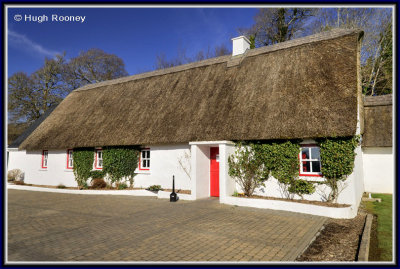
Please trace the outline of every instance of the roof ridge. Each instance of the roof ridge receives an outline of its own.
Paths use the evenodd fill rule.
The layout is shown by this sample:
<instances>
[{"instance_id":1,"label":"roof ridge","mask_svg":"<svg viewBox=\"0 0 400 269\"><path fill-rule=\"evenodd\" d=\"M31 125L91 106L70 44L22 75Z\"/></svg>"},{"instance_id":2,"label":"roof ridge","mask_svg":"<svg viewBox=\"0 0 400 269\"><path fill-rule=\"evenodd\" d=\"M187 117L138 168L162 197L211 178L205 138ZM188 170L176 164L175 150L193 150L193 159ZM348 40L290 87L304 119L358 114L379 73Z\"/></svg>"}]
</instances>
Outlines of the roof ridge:
<instances>
[{"instance_id":1,"label":"roof ridge","mask_svg":"<svg viewBox=\"0 0 400 269\"><path fill-rule=\"evenodd\" d=\"M164 75L187 70L189 69L217 64L227 62L227 63L232 59L232 55L226 55L222 56L216 57L200 61L185 64L168 68L156 70L115 79L100 82L86 85L74 90L75 92L98 88L99 87L113 85L117 84L151 77L155 76ZM283 49L294 47L319 41L334 39L339 37L357 33L361 34L363 30L357 29L351 29L337 28L332 30L319 33L271 45L253 49L247 51L243 58L251 57Z\"/></svg>"}]
</instances>

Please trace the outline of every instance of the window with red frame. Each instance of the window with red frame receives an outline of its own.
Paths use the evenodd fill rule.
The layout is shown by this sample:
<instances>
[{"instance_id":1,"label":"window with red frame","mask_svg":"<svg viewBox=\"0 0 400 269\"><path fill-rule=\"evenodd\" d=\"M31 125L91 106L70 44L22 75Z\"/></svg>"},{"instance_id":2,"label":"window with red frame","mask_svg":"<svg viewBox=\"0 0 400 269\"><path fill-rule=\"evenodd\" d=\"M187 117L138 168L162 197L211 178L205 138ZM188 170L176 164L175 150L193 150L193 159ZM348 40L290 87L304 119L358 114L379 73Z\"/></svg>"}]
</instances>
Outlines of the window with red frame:
<instances>
[{"instance_id":1,"label":"window with red frame","mask_svg":"<svg viewBox=\"0 0 400 269\"><path fill-rule=\"evenodd\" d=\"M300 163L300 176L322 176L321 169L320 148L316 145L302 145L301 148L300 157L299 155Z\"/></svg>"},{"instance_id":2,"label":"window with red frame","mask_svg":"<svg viewBox=\"0 0 400 269\"><path fill-rule=\"evenodd\" d=\"M73 169L73 151L72 149L68 149L67 152L67 169Z\"/></svg>"},{"instance_id":3,"label":"window with red frame","mask_svg":"<svg viewBox=\"0 0 400 269\"><path fill-rule=\"evenodd\" d=\"M47 168L48 164L47 166L48 162L48 150L43 150L42 153L42 165L41 163L42 168Z\"/></svg>"},{"instance_id":4,"label":"window with red frame","mask_svg":"<svg viewBox=\"0 0 400 269\"><path fill-rule=\"evenodd\" d=\"M142 149L141 151L139 163L139 170L150 170L150 149Z\"/></svg>"},{"instance_id":5,"label":"window with red frame","mask_svg":"<svg viewBox=\"0 0 400 269\"><path fill-rule=\"evenodd\" d=\"M96 149L95 158L95 169L102 169L103 167L103 150L101 149Z\"/></svg>"}]
</instances>

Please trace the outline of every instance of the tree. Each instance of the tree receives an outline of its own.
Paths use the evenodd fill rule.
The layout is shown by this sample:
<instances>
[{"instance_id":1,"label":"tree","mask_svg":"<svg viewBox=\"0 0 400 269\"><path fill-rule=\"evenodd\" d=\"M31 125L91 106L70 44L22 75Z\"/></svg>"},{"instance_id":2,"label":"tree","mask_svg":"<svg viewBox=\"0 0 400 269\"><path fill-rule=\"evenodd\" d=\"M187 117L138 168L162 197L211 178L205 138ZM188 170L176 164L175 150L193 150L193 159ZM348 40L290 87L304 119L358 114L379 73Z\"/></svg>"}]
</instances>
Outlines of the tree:
<instances>
[{"instance_id":1,"label":"tree","mask_svg":"<svg viewBox=\"0 0 400 269\"><path fill-rule=\"evenodd\" d=\"M65 95L65 89L61 76L62 66L64 63L64 56L59 55L54 59L45 59L45 63L44 66L29 76L25 73L21 72L16 73L8 79L8 100L9 120L13 122L31 122L37 119L51 106L60 102Z\"/></svg>"},{"instance_id":2,"label":"tree","mask_svg":"<svg viewBox=\"0 0 400 269\"><path fill-rule=\"evenodd\" d=\"M316 33L336 28L359 29L364 30L364 35L361 50L361 61L362 83L363 93L369 95L377 95L391 93L392 89L392 11L388 8L327 8L323 9L319 9L312 24L312 32Z\"/></svg>"},{"instance_id":3,"label":"tree","mask_svg":"<svg viewBox=\"0 0 400 269\"><path fill-rule=\"evenodd\" d=\"M115 55L106 53L99 49L92 49L81 53L76 57L67 62L64 55L58 55L53 59L45 59L44 66L30 75L20 72L13 74L8 80L8 103L9 121L14 122L31 122L37 119L51 106L59 103L73 90L87 84L113 79L128 75L125 69L123 61Z\"/></svg>"},{"instance_id":4,"label":"tree","mask_svg":"<svg viewBox=\"0 0 400 269\"><path fill-rule=\"evenodd\" d=\"M392 80L393 76L392 63L392 49L393 45L392 38L392 24L388 23L380 35L379 44L375 57L370 56L367 60L363 67L363 93L367 95L379 95L388 94L392 93Z\"/></svg>"},{"instance_id":5,"label":"tree","mask_svg":"<svg viewBox=\"0 0 400 269\"><path fill-rule=\"evenodd\" d=\"M82 52L76 57L70 60L68 64L65 67L64 78L65 82L69 84L72 90L85 85L127 76L128 74L125 69L125 65L122 59L113 54L109 54L100 49L91 49L85 52Z\"/></svg>"},{"instance_id":6,"label":"tree","mask_svg":"<svg viewBox=\"0 0 400 269\"><path fill-rule=\"evenodd\" d=\"M157 70L160 69L168 68L197 61L201 61L207 59L227 55L231 53L229 49L223 44L215 46L212 51L209 45L206 51L202 50L197 52L194 57L187 56L185 48L178 48L178 52L176 57L168 60L165 53L161 53L156 56L156 63L155 67Z\"/></svg>"},{"instance_id":7,"label":"tree","mask_svg":"<svg viewBox=\"0 0 400 269\"><path fill-rule=\"evenodd\" d=\"M244 28L237 30L242 34L254 39L254 46L257 47L266 46L289 40L297 36L303 35L303 27L307 20L314 15L315 9L305 8L268 8L264 9L260 9L254 18L254 25L249 28Z\"/></svg>"}]
</instances>

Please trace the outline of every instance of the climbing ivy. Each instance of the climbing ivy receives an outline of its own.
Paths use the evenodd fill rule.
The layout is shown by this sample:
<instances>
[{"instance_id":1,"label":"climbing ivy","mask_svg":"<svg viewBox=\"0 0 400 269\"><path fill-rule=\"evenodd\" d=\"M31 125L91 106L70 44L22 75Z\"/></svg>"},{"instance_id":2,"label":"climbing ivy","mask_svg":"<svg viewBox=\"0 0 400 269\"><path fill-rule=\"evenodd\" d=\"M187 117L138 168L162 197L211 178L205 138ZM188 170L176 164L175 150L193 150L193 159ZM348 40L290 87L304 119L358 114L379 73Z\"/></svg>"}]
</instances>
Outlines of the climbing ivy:
<instances>
[{"instance_id":1,"label":"climbing ivy","mask_svg":"<svg viewBox=\"0 0 400 269\"><path fill-rule=\"evenodd\" d=\"M123 178L127 178L130 182L130 186L133 186L133 182L135 174L134 172L137 167L138 163L139 150L135 147L131 146L112 146L108 147L103 147L103 169L104 173L108 174L109 179L118 186L120 185Z\"/></svg>"},{"instance_id":2,"label":"climbing ivy","mask_svg":"<svg viewBox=\"0 0 400 269\"><path fill-rule=\"evenodd\" d=\"M272 176L278 180L284 196L293 200L294 194L299 195L302 199L304 194L312 194L315 190L314 185L307 181L299 179L299 164L298 155L300 151L300 140L286 140L280 141L257 142L257 145L254 147L256 151L256 156L262 159L264 166L265 167L270 170Z\"/></svg>"},{"instance_id":3,"label":"climbing ivy","mask_svg":"<svg viewBox=\"0 0 400 269\"><path fill-rule=\"evenodd\" d=\"M236 178L249 179L255 180L255 182L263 183L271 176L275 177L278 181L286 198L293 199L295 193L303 199L303 195L307 194L311 194L315 192L315 187L314 183L303 179L299 179L299 165L298 155L300 151L300 140L285 140L283 141L267 141L243 142L237 143L238 150L229 159L230 175ZM339 192L337 182L345 179L352 173L356 154L354 149L358 146L360 139L359 135L352 137L341 137L321 138L316 140L320 148L321 164L321 172L326 180L321 184L325 184L329 186L331 190L327 200L329 202L336 202ZM234 163L234 158L241 161ZM254 189L254 184L250 186Z\"/></svg>"},{"instance_id":4,"label":"climbing ivy","mask_svg":"<svg viewBox=\"0 0 400 269\"><path fill-rule=\"evenodd\" d=\"M80 189L85 188L87 188L87 181L90 176L91 170L93 169L94 153L94 149L92 148L75 148L73 151L73 162L74 160L73 170L75 178Z\"/></svg>"},{"instance_id":5,"label":"climbing ivy","mask_svg":"<svg viewBox=\"0 0 400 269\"><path fill-rule=\"evenodd\" d=\"M264 186L264 182L269 179L271 175L277 179L282 190L283 195L287 198L293 199L295 193L302 198L304 194L312 194L315 190L314 184L298 178L299 174L299 163L298 156L300 149L299 140L288 140L284 141L273 141L237 142L235 154L231 155L228 160L229 166L229 175L235 178L238 184L240 185L246 196L251 196L254 191L257 187Z\"/></svg>"},{"instance_id":6,"label":"climbing ivy","mask_svg":"<svg viewBox=\"0 0 400 269\"><path fill-rule=\"evenodd\" d=\"M321 164L321 171L326 180L325 184L326 184L332 189L328 197L327 201L332 202L336 202L338 195L338 186L337 182L341 180L345 180L352 172L354 167L354 161L356 155L355 150L358 145L360 140L360 136L356 136L352 137L338 137L317 139L317 142L320 148Z\"/></svg>"}]
</instances>

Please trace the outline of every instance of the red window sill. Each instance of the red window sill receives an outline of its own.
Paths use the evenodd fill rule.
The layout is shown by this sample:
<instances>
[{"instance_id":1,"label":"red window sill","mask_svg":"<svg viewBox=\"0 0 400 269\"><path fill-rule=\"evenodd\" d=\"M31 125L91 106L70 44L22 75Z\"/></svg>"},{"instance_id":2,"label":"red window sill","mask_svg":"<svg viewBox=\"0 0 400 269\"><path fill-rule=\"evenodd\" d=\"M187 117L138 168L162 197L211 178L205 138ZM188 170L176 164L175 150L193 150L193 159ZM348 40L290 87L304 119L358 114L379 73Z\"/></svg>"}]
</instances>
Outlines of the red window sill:
<instances>
[{"instance_id":1,"label":"red window sill","mask_svg":"<svg viewBox=\"0 0 400 269\"><path fill-rule=\"evenodd\" d=\"M311 174L299 174L299 176L310 177L323 177L323 175Z\"/></svg>"}]
</instances>

